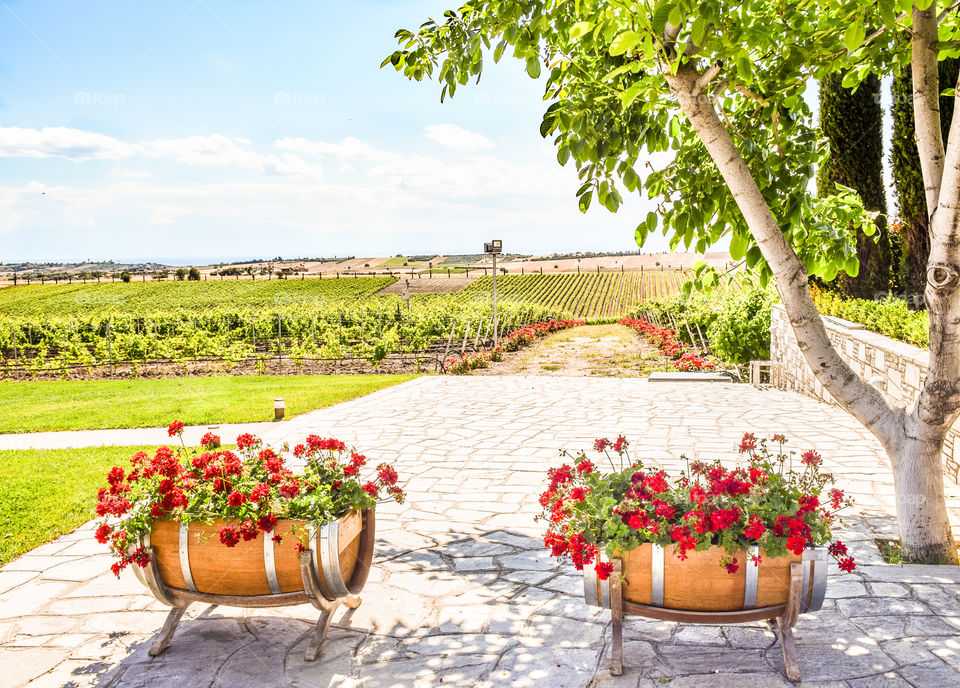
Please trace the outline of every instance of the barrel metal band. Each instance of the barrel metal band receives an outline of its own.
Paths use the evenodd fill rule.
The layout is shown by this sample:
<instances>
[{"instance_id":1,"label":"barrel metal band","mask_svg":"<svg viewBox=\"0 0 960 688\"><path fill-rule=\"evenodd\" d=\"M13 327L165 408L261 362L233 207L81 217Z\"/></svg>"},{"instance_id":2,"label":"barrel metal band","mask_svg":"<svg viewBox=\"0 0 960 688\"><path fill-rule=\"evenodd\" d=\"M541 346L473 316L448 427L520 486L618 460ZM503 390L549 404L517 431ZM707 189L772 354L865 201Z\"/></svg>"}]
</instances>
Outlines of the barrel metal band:
<instances>
[{"instance_id":1,"label":"barrel metal band","mask_svg":"<svg viewBox=\"0 0 960 688\"><path fill-rule=\"evenodd\" d=\"M271 594L280 594L281 588L278 579L275 560L274 543L271 537L264 533L263 538L264 562L267 580Z\"/></svg>"},{"instance_id":2,"label":"barrel metal band","mask_svg":"<svg viewBox=\"0 0 960 688\"><path fill-rule=\"evenodd\" d=\"M610 595L610 582L609 577L605 580L599 581L600 591L600 606L605 609L611 608ZM609 561L602 550L598 555L598 562ZM594 568L591 568L594 578L598 578Z\"/></svg>"},{"instance_id":3,"label":"barrel metal band","mask_svg":"<svg viewBox=\"0 0 960 688\"><path fill-rule=\"evenodd\" d=\"M320 549L322 553L321 562L323 581L328 591L336 598L349 596L349 591L346 586L341 575L339 557L339 522L332 522L323 525L320 530Z\"/></svg>"},{"instance_id":4,"label":"barrel metal band","mask_svg":"<svg viewBox=\"0 0 960 688\"><path fill-rule=\"evenodd\" d=\"M652 544L651 549L651 605L656 606L663 606L664 602L664 548L657 544Z\"/></svg>"},{"instance_id":5,"label":"barrel metal band","mask_svg":"<svg viewBox=\"0 0 960 688\"><path fill-rule=\"evenodd\" d=\"M596 573L588 567L584 567L583 571L584 593L584 597L587 604L591 606L599 606L599 596L598 579Z\"/></svg>"},{"instance_id":6,"label":"barrel metal band","mask_svg":"<svg viewBox=\"0 0 960 688\"><path fill-rule=\"evenodd\" d=\"M826 551L822 548L804 550L802 558L803 579L802 585L801 608L803 612L814 612L820 610L824 600L827 581L827 564Z\"/></svg>"},{"instance_id":7,"label":"barrel metal band","mask_svg":"<svg viewBox=\"0 0 960 688\"><path fill-rule=\"evenodd\" d=\"M308 525L307 528L309 547L313 561L313 568L317 575L319 575L320 569L319 545L316 528L312 525Z\"/></svg>"},{"instance_id":8,"label":"barrel metal band","mask_svg":"<svg viewBox=\"0 0 960 688\"><path fill-rule=\"evenodd\" d=\"M187 589L192 592L198 592L192 576L189 557L189 526L180 521L179 528L179 553L181 572Z\"/></svg>"},{"instance_id":9,"label":"barrel metal band","mask_svg":"<svg viewBox=\"0 0 960 688\"><path fill-rule=\"evenodd\" d=\"M757 557L759 556L759 547L755 545L750 547L749 555L744 563L746 575L744 595L744 609L752 609L756 607L758 586L758 574L759 566Z\"/></svg>"}]
</instances>

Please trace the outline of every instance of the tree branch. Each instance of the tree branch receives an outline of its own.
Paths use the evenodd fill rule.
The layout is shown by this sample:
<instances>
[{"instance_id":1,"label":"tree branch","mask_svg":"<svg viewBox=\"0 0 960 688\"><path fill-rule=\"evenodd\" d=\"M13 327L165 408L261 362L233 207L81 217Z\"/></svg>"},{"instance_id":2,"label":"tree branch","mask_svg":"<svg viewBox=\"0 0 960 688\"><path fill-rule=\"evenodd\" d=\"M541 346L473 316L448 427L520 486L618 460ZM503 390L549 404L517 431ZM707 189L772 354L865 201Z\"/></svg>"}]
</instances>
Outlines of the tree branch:
<instances>
[{"instance_id":1,"label":"tree branch","mask_svg":"<svg viewBox=\"0 0 960 688\"><path fill-rule=\"evenodd\" d=\"M706 88L720 72L722 68L721 64L718 62L705 71L702 75L698 77L694 87L695 88L695 92L699 94L704 92Z\"/></svg>"},{"instance_id":2,"label":"tree branch","mask_svg":"<svg viewBox=\"0 0 960 688\"><path fill-rule=\"evenodd\" d=\"M681 66L676 75L664 74L667 82L711 157L718 167L767 263L775 276L778 289L800 349L816 377L839 403L874 433L886 447L894 447L898 441L895 420L903 415L902 409L892 407L881 393L856 375L833 347L810 295L807 282L807 270L786 239L728 131L721 122L712 103L698 95L694 87L700 74L689 66Z\"/></svg>"},{"instance_id":3,"label":"tree branch","mask_svg":"<svg viewBox=\"0 0 960 688\"><path fill-rule=\"evenodd\" d=\"M928 215L932 225L938 206L944 166L944 148L941 130L939 105L938 38L935 2L926 10L913 9L912 58L911 62L913 85L913 97L916 140L924 183Z\"/></svg>"},{"instance_id":4,"label":"tree branch","mask_svg":"<svg viewBox=\"0 0 960 688\"><path fill-rule=\"evenodd\" d=\"M960 150L960 103L955 95L955 109L947 139L949 146L942 164L942 176L937 210L930 225L930 250L927 266L928 276L925 294L930 336L928 372L919 396L909 411L909 419L914 421L915 432L939 439L949 430L960 411L960 263Z\"/></svg>"}]
</instances>

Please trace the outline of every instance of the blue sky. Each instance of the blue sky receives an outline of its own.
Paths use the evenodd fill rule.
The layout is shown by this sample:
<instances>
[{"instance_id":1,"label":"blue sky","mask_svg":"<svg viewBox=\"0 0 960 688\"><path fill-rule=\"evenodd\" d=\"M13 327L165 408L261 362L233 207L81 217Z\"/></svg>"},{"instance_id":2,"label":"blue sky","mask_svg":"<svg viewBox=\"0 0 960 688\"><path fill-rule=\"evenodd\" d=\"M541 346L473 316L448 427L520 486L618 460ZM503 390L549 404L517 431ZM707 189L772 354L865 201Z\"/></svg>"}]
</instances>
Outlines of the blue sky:
<instances>
[{"instance_id":1,"label":"blue sky","mask_svg":"<svg viewBox=\"0 0 960 688\"><path fill-rule=\"evenodd\" d=\"M500 236L507 250L529 253L578 250L634 250L633 230L648 208L643 198L630 199L616 216L597 206L584 216L575 207L576 171L556 164L553 144L539 137L543 85L528 78L520 62L508 60L489 66L482 79L442 105L435 83L413 83L378 64L395 48L394 30L411 27L457 3L427 1L275 2L180 0L152 2L1 1L0 17L0 261L106 259L199 262L254 257L478 252L483 241ZM664 250L664 239L655 236L643 250Z\"/></svg>"}]
</instances>

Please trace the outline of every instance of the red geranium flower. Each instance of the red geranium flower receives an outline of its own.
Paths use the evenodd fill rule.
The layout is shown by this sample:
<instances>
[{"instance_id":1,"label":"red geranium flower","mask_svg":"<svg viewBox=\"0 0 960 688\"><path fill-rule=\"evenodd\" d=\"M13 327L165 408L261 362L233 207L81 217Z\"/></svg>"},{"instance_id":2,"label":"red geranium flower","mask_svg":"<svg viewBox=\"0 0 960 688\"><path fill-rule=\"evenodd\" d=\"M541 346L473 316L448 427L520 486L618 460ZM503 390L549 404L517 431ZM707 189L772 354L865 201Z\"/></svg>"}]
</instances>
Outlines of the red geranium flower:
<instances>
[{"instance_id":1,"label":"red geranium flower","mask_svg":"<svg viewBox=\"0 0 960 688\"><path fill-rule=\"evenodd\" d=\"M219 537L221 542L228 547L233 547L239 543L241 537L239 531L234 526L226 525L221 528L219 532Z\"/></svg>"},{"instance_id":2,"label":"red geranium flower","mask_svg":"<svg viewBox=\"0 0 960 688\"><path fill-rule=\"evenodd\" d=\"M112 527L105 523L100 525L95 534L96 541L102 544L106 544L108 542L113 531Z\"/></svg>"},{"instance_id":3,"label":"red geranium flower","mask_svg":"<svg viewBox=\"0 0 960 688\"><path fill-rule=\"evenodd\" d=\"M787 549L794 553L796 555L802 555L806 547L807 540L806 537L800 536L790 536L787 540Z\"/></svg>"},{"instance_id":4,"label":"red geranium flower","mask_svg":"<svg viewBox=\"0 0 960 688\"><path fill-rule=\"evenodd\" d=\"M172 437L182 435L184 424L178 420L174 420L168 427L168 436Z\"/></svg>"},{"instance_id":5,"label":"red geranium flower","mask_svg":"<svg viewBox=\"0 0 960 688\"><path fill-rule=\"evenodd\" d=\"M237 449L243 450L249 447L252 447L259 443L259 440L249 433L245 433L238 436L236 440Z\"/></svg>"},{"instance_id":6,"label":"red geranium flower","mask_svg":"<svg viewBox=\"0 0 960 688\"><path fill-rule=\"evenodd\" d=\"M595 565L595 571L599 580L603 581L609 578L613 570L613 564L610 562L600 562Z\"/></svg>"}]
</instances>

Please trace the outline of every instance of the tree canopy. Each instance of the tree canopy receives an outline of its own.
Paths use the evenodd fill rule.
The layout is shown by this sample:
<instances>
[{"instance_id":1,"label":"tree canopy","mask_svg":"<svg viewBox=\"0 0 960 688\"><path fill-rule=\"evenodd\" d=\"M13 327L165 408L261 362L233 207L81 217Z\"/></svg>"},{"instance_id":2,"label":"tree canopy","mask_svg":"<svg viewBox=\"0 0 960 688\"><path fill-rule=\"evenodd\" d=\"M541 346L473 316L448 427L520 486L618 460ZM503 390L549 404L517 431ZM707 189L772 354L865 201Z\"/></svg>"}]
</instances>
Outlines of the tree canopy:
<instances>
[{"instance_id":1,"label":"tree canopy","mask_svg":"<svg viewBox=\"0 0 960 688\"><path fill-rule=\"evenodd\" d=\"M830 280L840 271L857 274L856 230L871 234L875 230L856 193L842 187L836 196L818 198L810 191L812 178L827 149L816 126L807 95L813 80L846 69L845 86L855 86L870 73L909 60L909 51L893 39L908 26L909 3L884 1L874 3L753 0L749 2L683 0L661 2L489 0L469 3L413 30L397 31L400 48L384 61L416 81L435 76L441 87L441 99L455 95L458 88L480 77L486 60L498 61L507 53L522 61L532 78L547 70L542 136L553 136L560 164L575 163L583 185L576 191L582 211L595 201L615 212L624 193L642 189L659 204L635 229L638 244L658 228L670 237L671 249L681 245L702 251L729 233L733 258L744 258L768 279L771 274L714 162L679 109L665 76L686 69L694 69L703 83L703 96L714 102L774 216L810 273ZM645 168L643 152L672 151L674 160L658 171ZM957 31L953 16L941 25L942 39L949 40Z\"/></svg>"}]
</instances>

